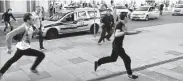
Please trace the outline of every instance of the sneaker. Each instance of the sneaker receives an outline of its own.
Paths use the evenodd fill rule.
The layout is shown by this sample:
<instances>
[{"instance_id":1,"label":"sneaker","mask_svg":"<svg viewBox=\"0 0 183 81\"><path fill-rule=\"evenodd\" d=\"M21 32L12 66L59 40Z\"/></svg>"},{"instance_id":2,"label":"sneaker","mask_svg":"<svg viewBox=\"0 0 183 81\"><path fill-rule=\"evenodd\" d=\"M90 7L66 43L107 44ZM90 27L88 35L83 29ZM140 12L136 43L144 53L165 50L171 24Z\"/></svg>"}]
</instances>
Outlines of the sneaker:
<instances>
[{"instance_id":1,"label":"sneaker","mask_svg":"<svg viewBox=\"0 0 183 81\"><path fill-rule=\"evenodd\" d=\"M136 75L128 75L129 78L133 79L137 79L139 77Z\"/></svg>"},{"instance_id":2,"label":"sneaker","mask_svg":"<svg viewBox=\"0 0 183 81\"><path fill-rule=\"evenodd\" d=\"M95 63L94 67L95 72L96 71L98 67L98 61L95 61L94 65Z\"/></svg>"},{"instance_id":3,"label":"sneaker","mask_svg":"<svg viewBox=\"0 0 183 81\"><path fill-rule=\"evenodd\" d=\"M38 74L39 72L36 70L31 70L32 73Z\"/></svg>"},{"instance_id":4,"label":"sneaker","mask_svg":"<svg viewBox=\"0 0 183 81\"><path fill-rule=\"evenodd\" d=\"M41 51L47 50L44 48L40 48Z\"/></svg>"},{"instance_id":5,"label":"sneaker","mask_svg":"<svg viewBox=\"0 0 183 81\"><path fill-rule=\"evenodd\" d=\"M109 41L111 41L110 38L105 38Z\"/></svg>"}]
</instances>

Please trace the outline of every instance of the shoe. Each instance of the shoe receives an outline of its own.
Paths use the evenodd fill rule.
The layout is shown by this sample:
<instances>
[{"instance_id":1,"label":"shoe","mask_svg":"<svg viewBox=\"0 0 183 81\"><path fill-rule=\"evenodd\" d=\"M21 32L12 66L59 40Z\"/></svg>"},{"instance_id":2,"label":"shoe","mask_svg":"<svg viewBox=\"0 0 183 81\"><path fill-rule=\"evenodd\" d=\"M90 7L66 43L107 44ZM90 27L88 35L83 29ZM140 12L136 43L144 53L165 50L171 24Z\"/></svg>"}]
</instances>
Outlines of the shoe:
<instances>
[{"instance_id":1,"label":"shoe","mask_svg":"<svg viewBox=\"0 0 183 81\"><path fill-rule=\"evenodd\" d=\"M40 48L41 51L47 50L44 48Z\"/></svg>"},{"instance_id":2,"label":"shoe","mask_svg":"<svg viewBox=\"0 0 183 81\"><path fill-rule=\"evenodd\" d=\"M129 78L133 79L137 79L139 77L136 75L128 75Z\"/></svg>"},{"instance_id":3,"label":"shoe","mask_svg":"<svg viewBox=\"0 0 183 81\"><path fill-rule=\"evenodd\" d=\"M98 67L98 61L95 61L94 70L96 71Z\"/></svg>"},{"instance_id":4,"label":"shoe","mask_svg":"<svg viewBox=\"0 0 183 81\"><path fill-rule=\"evenodd\" d=\"M105 38L109 41L111 41L110 38Z\"/></svg>"},{"instance_id":5,"label":"shoe","mask_svg":"<svg viewBox=\"0 0 183 81\"><path fill-rule=\"evenodd\" d=\"M32 73L38 74L39 72L36 70L31 70Z\"/></svg>"}]
</instances>

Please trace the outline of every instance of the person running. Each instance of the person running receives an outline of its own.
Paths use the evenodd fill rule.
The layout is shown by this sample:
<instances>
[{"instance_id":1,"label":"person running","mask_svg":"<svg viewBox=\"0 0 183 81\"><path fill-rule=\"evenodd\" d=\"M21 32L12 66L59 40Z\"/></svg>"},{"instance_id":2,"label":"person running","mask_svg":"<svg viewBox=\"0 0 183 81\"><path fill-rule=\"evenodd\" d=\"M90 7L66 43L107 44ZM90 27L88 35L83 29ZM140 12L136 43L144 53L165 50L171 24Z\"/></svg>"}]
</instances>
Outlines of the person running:
<instances>
[{"instance_id":1,"label":"person running","mask_svg":"<svg viewBox=\"0 0 183 81\"><path fill-rule=\"evenodd\" d=\"M12 42L12 38L17 35L23 33L21 40L22 41L19 41L16 45L17 49L13 57L6 62L4 66L0 69L0 78L2 78L3 74L8 70L10 66L18 60L24 55L29 56L35 56L37 57L33 65L30 70L31 70L31 72L35 73L39 73L36 69L39 64L41 63L45 56L45 54L44 53L31 48L30 43L32 36L35 30L34 29L32 25L33 25L33 17L31 13L26 13L23 18L24 22L23 24L12 31L6 35L6 39L8 50L8 54L11 54L12 50L11 49Z\"/></svg>"},{"instance_id":2,"label":"person running","mask_svg":"<svg viewBox=\"0 0 183 81\"><path fill-rule=\"evenodd\" d=\"M125 35L125 34L129 33L126 31L125 25L127 22L128 17L127 19L127 13L123 13L123 11L120 15L120 19L116 26L114 36L115 34L115 40L114 38L112 52L111 56L109 56L101 58L97 61L95 61L94 66L94 70L96 71L98 67L99 66L103 64L117 61L118 56L119 56L123 59L125 66L125 67L127 71L128 77L132 79L137 79L138 77L137 75L133 75L132 73L131 66L131 61L130 57L126 54L124 49L123 47L123 43L122 43L124 39Z\"/></svg>"},{"instance_id":3,"label":"person running","mask_svg":"<svg viewBox=\"0 0 183 81\"><path fill-rule=\"evenodd\" d=\"M111 35L112 37L112 27L114 26L114 22L113 15L112 16L110 12L112 11L109 9L107 9L107 12L105 16L104 14L104 18L103 16L101 20L102 26L102 31L101 36L98 42L100 44L102 40L105 41L105 37L109 42L110 40ZM106 31L108 33L106 36Z\"/></svg>"},{"instance_id":4,"label":"person running","mask_svg":"<svg viewBox=\"0 0 183 81\"><path fill-rule=\"evenodd\" d=\"M12 9L8 9L2 16L2 20L3 18L2 22L6 23L5 24L4 32L6 32L7 27L8 29L8 23L11 28L11 32L13 30L13 26L11 25L10 18L11 17L17 22L15 18L12 13Z\"/></svg>"},{"instance_id":5,"label":"person running","mask_svg":"<svg viewBox=\"0 0 183 81\"><path fill-rule=\"evenodd\" d=\"M39 29L39 38L40 50L42 50L42 51L46 49L43 47L43 37L42 33L44 33L42 31L43 27L42 23L43 15L41 15L45 13L42 13L41 8L40 6L37 6L35 12L32 12L32 16L33 15L35 19L34 23L35 22L34 26L38 29Z\"/></svg>"}]
</instances>

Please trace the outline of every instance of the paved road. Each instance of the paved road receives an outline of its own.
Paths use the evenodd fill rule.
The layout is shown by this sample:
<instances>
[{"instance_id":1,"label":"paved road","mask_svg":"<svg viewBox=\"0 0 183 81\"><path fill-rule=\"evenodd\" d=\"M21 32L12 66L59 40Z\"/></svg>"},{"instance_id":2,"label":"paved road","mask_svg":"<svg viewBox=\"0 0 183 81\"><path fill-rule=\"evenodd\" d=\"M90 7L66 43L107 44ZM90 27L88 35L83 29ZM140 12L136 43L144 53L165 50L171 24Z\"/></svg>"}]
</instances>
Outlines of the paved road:
<instances>
[{"instance_id":1,"label":"paved road","mask_svg":"<svg viewBox=\"0 0 183 81\"><path fill-rule=\"evenodd\" d=\"M101 80L102 81L133 81L127 78L126 75L123 60L120 58L114 63L105 64L98 68L96 72L94 72L94 66L93 62L102 57L107 56L111 53L111 45L112 41L107 41L101 45L97 45L97 41L99 37L94 38L90 35L81 35L79 36L65 37L64 39L60 39L45 41L44 45L47 50L43 51L46 55L45 59L43 61L38 68L40 75L32 74L29 70L31 66L35 59L31 57L23 57L12 66L5 75L1 81L86 81L97 78L116 75L116 73L122 73L122 75L114 77ZM124 42L124 46L126 51L131 58L132 62L132 67L135 72L140 76L139 79L135 80L134 81L183 81L183 52L182 48L183 44L182 29L183 22L178 24L171 24L161 25L149 28L142 28L143 32L139 34L135 35L126 36ZM2 65L10 58L12 57L14 53L10 55L6 54L6 48L0 48L1 62ZM36 42L31 43L32 48L39 49L38 43ZM12 46L12 50L16 50L16 46ZM100 81L99 79L94 81ZM113 41L114 37L111 38Z\"/></svg>"},{"instance_id":2,"label":"paved road","mask_svg":"<svg viewBox=\"0 0 183 81\"><path fill-rule=\"evenodd\" d=\"M183 22L183 16L172 16L170 13L162 16L158 19L146 21L135 21L129 20L129 23L126 25L130 28L128 29L133 29L137 28L146 27L152 26L165 24L174 23L178 23Z\"/></svg>"}]
</instances>

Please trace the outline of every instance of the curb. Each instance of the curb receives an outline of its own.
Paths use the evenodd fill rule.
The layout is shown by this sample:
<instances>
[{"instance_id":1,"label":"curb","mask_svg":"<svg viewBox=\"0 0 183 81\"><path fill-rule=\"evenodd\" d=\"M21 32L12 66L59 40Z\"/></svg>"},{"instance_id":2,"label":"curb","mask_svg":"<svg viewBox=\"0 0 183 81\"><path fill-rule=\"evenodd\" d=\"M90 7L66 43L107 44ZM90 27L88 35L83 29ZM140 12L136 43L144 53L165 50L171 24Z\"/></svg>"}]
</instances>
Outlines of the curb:
<instances>
[{"instance_id":1,"label":"curb","mask_svg":"<svg viewBox=\"0 0 183 81\"><path fill-rule=\"evenodd\" d=\"M142 70L156 66L164 64L171 62L177 61L181 59L183 59L183 55L176 57L171 59L159 62L147 65L146 65L132 69L134 72L141 71ZM98 81L103 80L117 76L126 74L126 71L122 71L117 73L106 75L101 77L88 80L86 81Z\"/></svg>"}]
</instances>

